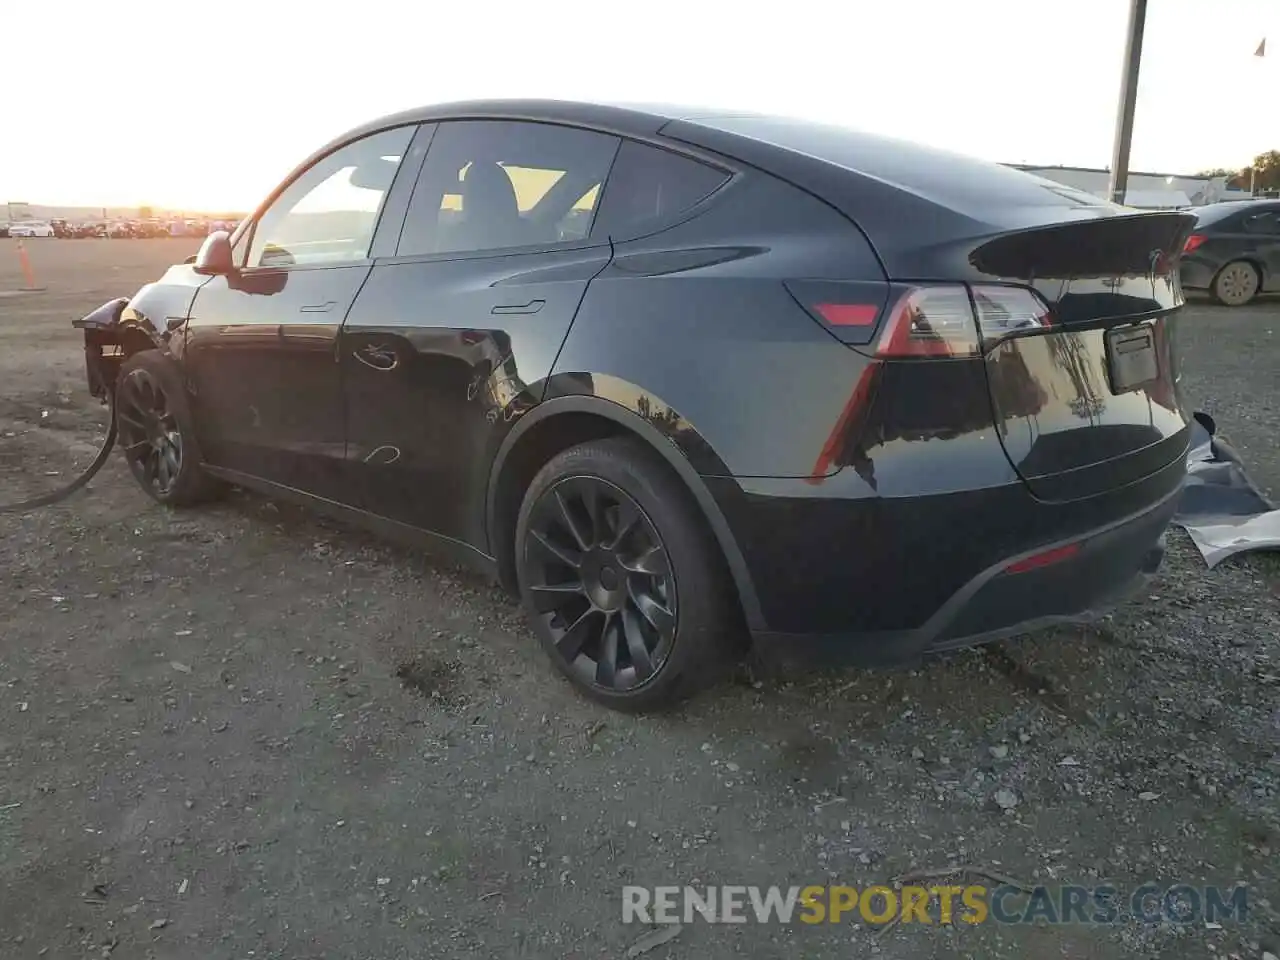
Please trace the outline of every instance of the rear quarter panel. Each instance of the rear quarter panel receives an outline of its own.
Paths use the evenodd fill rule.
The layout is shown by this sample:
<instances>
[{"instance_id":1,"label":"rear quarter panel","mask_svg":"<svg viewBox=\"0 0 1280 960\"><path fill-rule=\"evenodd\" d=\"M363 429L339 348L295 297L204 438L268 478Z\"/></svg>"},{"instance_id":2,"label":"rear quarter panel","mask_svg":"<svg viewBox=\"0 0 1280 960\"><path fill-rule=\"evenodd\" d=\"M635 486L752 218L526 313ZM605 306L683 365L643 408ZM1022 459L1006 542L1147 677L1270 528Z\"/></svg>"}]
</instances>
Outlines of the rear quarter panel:
<instances>
[{"instance_id":1,"label":"rear quarter panel","mask_svg":"<svg viewBox=\"0 0 1280 960\"><path fill-rule=\"evenodd\" d=\"M884 274L871 247L852 223L821 201L769 175L753 171L740 174L699 215L654 235L617 243L610 266L592 281L547 385L546 398L584 393L609 399L660 427L704 476L799 477L809 476L867 360L838 342L797 304L782 282L797 279L834 279L884 282Z\"/></svg>"}]
</instances>

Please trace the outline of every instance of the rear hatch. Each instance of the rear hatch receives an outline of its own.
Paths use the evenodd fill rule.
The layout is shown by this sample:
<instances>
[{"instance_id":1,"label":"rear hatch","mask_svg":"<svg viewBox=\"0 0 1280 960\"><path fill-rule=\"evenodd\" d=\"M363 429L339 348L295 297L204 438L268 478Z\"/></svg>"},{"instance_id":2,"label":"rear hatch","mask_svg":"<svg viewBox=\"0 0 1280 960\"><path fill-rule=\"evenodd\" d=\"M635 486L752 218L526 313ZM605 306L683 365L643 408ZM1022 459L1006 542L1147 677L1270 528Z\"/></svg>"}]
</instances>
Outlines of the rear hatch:
<instances>
[{"instance_id":1,"label":"rear hatch","mask_svg":"<svg viewBox=\"0 0 1280 960\"><path fill-rule=\"evenodd\" d=\"M1009 460L1036 497L1052 501L1084 498L1147 476L1184 455L1187 432L1176 394L1177 371L1170 341L1170 316L1184 303L1176 267L1196 218L1181 212L1137 212L1056 182L1000 165L917 144L805 121L763 117L724 116L670 121L661 135L723 153L802 187L840 210L863 232L879 257L891 287L884 309L857 291L792 291L843 342L878 357L885 374L913 372L912 384L929 381L928 388L908 391L931 408L966 417L955 429L971 429L984 388L970 378L974 365L984 371L992 419ZM945 366L952 382L944 386L939 378Z\"/></svg>"},{"instance_id":2,"label":"rear hatch","mask_svg":"<svg viewBox=\"0 0 1280 960\"><path fill-rule=\"evenodd\" d=\"M1184 302L1176 273L1176 259L1195 220L1184 213L1151 213L1063 223L1007 234L974 248L969 261L980 273L1031 286L1049 308L1043 323L1000 335L998 311L985 307L981 286L973 289L983 332L984 359L996 428L1009 460L1037 498L1056 501L1082 498L1142 478L1186 454L1187 426L1177 396L1177 358L1171 347L1170 319Z\"/></svg>"}]
</instances>

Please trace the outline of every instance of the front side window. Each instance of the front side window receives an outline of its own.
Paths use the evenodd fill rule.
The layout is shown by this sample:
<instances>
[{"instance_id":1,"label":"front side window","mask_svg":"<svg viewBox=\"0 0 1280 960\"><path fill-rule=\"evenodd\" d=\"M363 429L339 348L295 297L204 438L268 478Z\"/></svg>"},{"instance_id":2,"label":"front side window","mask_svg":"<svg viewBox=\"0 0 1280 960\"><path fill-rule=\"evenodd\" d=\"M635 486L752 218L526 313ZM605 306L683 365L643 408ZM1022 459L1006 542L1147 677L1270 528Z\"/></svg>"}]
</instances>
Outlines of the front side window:
<instances>
[{"instance_id":1,"label":"front side window","mask_svg":"<svg viewBox=\"0 0 1280 960\"><path fill-rule=\"evenodd\" d=\"M347 145L321 159L292 182L273 202L254 226L245 267L274 267L351 262L367 258L383 203L415 129L411 127L401 127L374 134Z\"/></svg>"},{"instance_id":2,"label":"front side window","mask_svg":"<svg viewBox=\"0 0 1280 960\"><path fill-rule=\"evenodd\" d=\"M617 149L617 137L588 131L532 121L449 121L438 126L413 194L397 253L402 256L496 250L504 248L547 245L587 238L601 189Z\"/></svg>"}]
</instances>

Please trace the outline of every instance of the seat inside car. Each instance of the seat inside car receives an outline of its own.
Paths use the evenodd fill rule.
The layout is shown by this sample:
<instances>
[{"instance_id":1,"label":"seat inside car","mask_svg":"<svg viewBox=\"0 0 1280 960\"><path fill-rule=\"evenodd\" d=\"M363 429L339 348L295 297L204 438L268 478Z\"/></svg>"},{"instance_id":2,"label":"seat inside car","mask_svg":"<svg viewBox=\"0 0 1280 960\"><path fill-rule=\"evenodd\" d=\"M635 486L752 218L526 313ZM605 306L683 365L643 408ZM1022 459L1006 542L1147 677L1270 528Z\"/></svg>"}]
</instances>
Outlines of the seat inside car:
<instances>
[{"instance_id":1,"label":"seat inside car","mask_svg":"<svg viewBox=\"0 0 1280 960\"><path fill-rule=\"evenodd\" d=\"M510 177L503 167L495 162L476 161L466 170L461 189L462 206L461 215L451 232L449 247L455 249L481 249L523 244L524 222L520 214L516 191Z\"/></svg>"}]
</instances>

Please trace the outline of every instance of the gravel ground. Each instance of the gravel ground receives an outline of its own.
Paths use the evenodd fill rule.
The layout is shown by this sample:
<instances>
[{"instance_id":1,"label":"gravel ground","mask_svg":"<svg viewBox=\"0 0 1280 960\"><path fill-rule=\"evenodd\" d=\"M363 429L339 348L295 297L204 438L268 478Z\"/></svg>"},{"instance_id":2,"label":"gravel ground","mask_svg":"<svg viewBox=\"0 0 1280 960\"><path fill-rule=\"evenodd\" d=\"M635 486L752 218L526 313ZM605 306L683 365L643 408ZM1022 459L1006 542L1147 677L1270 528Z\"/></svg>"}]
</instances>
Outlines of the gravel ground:
<instances>
[{"instance_id":1,"label":"gravel ground","mask_svg":"<svg viewBox=\"0 0 1280 960\"><path fill-rule=\"evenodd\" d=\"M185 514L155 508L115 458L86 494L53 508L0 522L0 956L210 958L622 957L644 929L621 923L622 884L877 884L914 870L960 867L1031 883L1248 885L1250 913L1244 923L995 926L691 925L645 957L1255 957L1280 953L1280 563L1273 555L1231 559L1210 573L1181 533L1156 584L1094 629L1062 631L933 659L914 670L828 673L729 684L667 718L628 718L588 705L552 674L511 600L478 579L251 495ZM0 298L0 501L55 482L92 454L95 416L85 402L78 345L65 321L118 293L127 293L191 250L178 241L47 241L28 244L45 293ZM1280 303L1230 311L1196 303L1182 322L1186 396L1214 414L1264 487L1280 492L1275 416ZM0 240L0 292L20 286L12 242Z\"/></svg>"}]
</instances>

